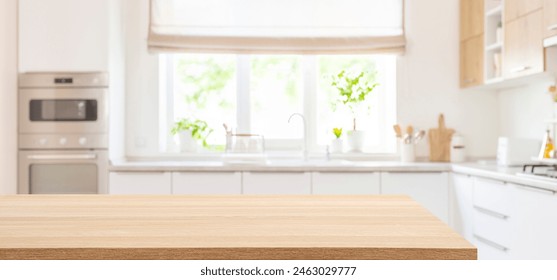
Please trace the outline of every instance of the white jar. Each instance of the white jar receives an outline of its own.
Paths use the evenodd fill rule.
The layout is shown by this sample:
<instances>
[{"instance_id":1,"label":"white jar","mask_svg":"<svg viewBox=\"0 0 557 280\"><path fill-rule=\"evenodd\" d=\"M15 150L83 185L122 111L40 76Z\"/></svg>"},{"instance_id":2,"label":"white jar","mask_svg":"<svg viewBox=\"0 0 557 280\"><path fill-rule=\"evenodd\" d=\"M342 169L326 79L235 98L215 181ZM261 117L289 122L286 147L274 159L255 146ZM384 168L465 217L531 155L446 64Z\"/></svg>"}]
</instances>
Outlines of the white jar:
<instances>
[{"instance_id":1,"label":"white jar","mask_svg":"<svg viewBox=\"0 0 557 280\"><path fill-rule=\"evenodd\" d=\"M415 157L415 151L414 146L416 146L412 143L409 144L401 143L401 161L404 162L414 162L416 158Z\"/></svg>"},{"instance_id":2,"label":"white jar","mask_svg":"<svg viewBox=\"0 0 557 280\"><path fill-rule=\"evenodd\" d=\"M464 141L464 137L460 135L453 135L451 141L450 158L451 162L464 162L466 159L466 150Z\"/></svg>"}]
</instances>

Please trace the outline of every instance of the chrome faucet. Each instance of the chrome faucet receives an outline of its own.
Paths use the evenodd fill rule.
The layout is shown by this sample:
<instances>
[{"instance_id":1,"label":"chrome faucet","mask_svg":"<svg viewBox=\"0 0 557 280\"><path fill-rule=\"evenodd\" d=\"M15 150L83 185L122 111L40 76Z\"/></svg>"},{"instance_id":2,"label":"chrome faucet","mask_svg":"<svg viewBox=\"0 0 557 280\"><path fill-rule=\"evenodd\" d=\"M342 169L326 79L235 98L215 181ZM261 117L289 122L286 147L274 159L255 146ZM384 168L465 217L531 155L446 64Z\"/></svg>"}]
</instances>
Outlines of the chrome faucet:
<instances>
[{"instance_id":1,"label":"chrome faucet","mask_svg":"<svg viewBox=\"0 0 557 280\"><path fill-rule=\"evenodd\" d=\"M289 118L288 120L289 124L291 120L294 116L298 116L302 119L303 123L304 134L303 145L303 151L302 149L303 155L303 160L306 161L308 160L307 141L307 127L305 118L302 114L298 113L294 113Z\"/></svg>"}]
</instances>

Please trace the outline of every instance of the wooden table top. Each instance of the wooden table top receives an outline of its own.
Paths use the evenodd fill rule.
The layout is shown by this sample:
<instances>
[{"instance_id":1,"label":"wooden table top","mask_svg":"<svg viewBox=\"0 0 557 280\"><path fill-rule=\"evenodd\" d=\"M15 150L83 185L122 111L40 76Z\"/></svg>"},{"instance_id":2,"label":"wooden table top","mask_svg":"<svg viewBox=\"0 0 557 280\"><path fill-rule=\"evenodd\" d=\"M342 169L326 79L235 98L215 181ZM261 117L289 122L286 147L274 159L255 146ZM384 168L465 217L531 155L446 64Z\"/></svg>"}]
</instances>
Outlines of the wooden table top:
<instances>
[{"instance_id":1,"label":"wooden table top","mask_svg":"<svg viewBox=\"0 0 557 280\"><path fill-rule=\"evenodd\" d=\"M0 259L330 259L476 259L476 249L451 229L410 198L405 196L251 196L247 195L229 196L152 196L68 195L14 195L0 197Z\"/></svg>"}]
</instances>

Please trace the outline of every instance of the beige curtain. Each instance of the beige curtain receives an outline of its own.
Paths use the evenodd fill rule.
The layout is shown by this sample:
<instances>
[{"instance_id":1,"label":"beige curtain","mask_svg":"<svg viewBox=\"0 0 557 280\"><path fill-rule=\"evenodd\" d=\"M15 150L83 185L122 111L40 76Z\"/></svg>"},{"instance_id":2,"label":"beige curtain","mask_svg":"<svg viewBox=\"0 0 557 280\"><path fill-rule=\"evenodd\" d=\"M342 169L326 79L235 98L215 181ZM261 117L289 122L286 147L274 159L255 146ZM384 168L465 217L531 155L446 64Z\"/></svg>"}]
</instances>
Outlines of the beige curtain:
<instances>
[{"instance_id":1,"label":"beige curtain","mask_svg":"<svg viewBox=\"0 0 557 280\"><path fill-rule=\"evenodd\" d=\"M403 22L403 0L197 0L151 0L150 22L148 44L150 51L155 52L253 53L316 54L390 53L400 53L404 51L405 45Z\"/></svg>"}]
</instances>

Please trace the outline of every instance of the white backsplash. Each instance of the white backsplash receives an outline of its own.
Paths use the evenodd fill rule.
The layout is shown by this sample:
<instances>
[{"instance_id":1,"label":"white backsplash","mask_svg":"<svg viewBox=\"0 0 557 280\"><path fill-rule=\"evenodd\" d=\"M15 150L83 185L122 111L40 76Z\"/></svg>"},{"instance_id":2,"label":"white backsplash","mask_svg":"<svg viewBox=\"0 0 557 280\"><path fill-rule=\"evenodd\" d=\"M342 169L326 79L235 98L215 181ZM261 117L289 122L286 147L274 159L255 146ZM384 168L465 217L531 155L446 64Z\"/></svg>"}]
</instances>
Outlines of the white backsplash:
<instances>
[{"instance_id":1,"label":"white backsplash","mask_svg":"<svg viewBox=\"0 0 557 280\"><path fill-rule=\"evenodd\" d=\"M553 107L550 97L547 92L548 87L551 83L548 82L544 83L539 83L528 86L506 90L499 92L499 133L501 136L525 138L542 139L545 131L548 125L544 121L552 118Z\"/></svg>"}]
</instances>

